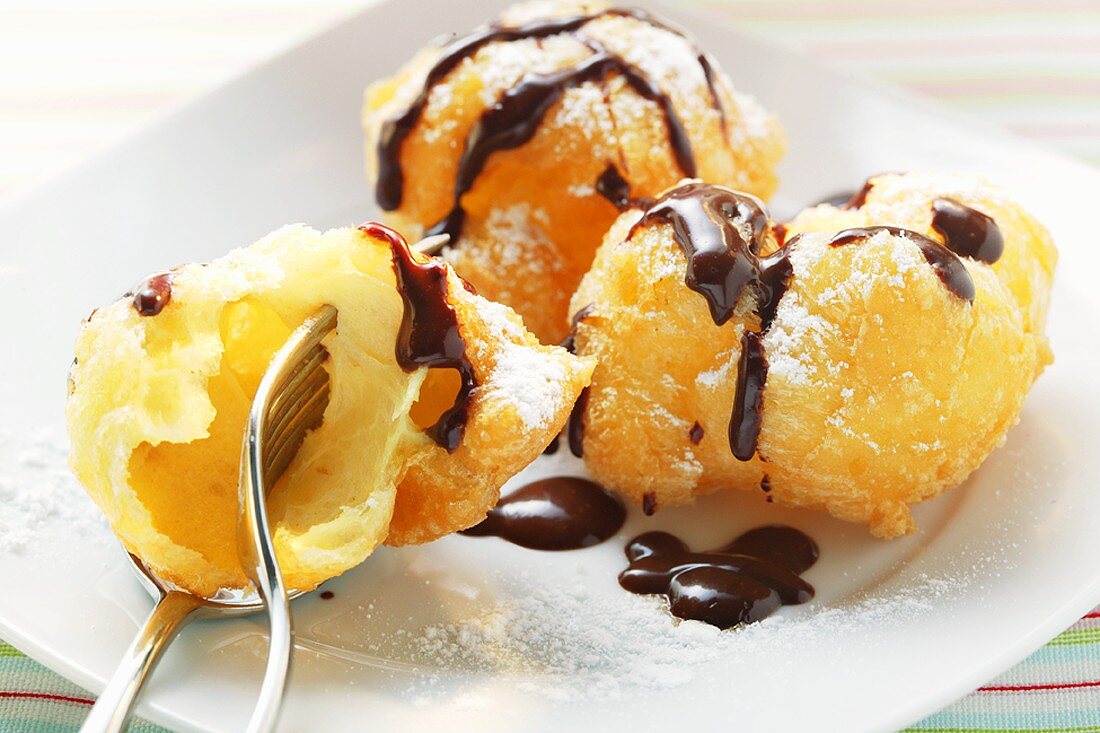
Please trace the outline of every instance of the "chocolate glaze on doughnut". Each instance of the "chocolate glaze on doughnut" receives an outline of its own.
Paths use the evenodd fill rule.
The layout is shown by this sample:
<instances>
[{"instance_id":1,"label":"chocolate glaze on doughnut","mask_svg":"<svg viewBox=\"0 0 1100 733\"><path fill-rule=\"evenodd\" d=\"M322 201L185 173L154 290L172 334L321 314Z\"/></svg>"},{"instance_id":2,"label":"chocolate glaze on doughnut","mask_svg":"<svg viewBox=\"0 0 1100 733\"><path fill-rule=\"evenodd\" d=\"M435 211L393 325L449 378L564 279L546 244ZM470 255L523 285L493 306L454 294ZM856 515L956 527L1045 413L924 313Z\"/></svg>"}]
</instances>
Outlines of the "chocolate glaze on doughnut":
<instances>
[{"instance_id":1,"label":"chocolate glaze on doughnut","mask_svg":"<svg viewBox=\"0 0 1100 733\"><path fill-rule=\"evenodd\" d=\"M701 621L722 628L754 622L766 617L785 604L803 604L814 598L814 588L798 576L816 562L819 552L813 540L798 530L784 526L774 525L756 528L741 535L726 545L710 552L691 552L683 541L665 532L647 532L633 539L625 548L629 565L619 576L620 585L628 591L639 594L661 594L668 598L672 614L680 618Z\"/></svg>"},{"instance_id":2,"label":"chocolate glaze on doughnut","mask_svg":"<svg viewBox=\"0 0 1100 733\"><path fill-rule=\"evenodd\" d=\"M946 247L958 255L975 259L991 264L996 262L1001 257L1004 247L1003 235L995 221L987 215L950 198L937 198L932 205L933 213L932 228L944 238Z\"/></svg>"},{"instance_id":3,"label":"chocolate glaze on doughnut","mask_svg":"<svg viewBox=\"0 0 1100 733\"><path fill-rule=\"evenodd\" d=\"M422 367L455 369L460 375L461 385L454 404L443 413L435 424L424 430L432 439L449 452L454 452L461 442L468 415L470 394L476 384L472 365L466 354L466 343L459 330L456 312L447 300L448 289L447 266L441 258L432 257L421 263L412 252L403 236L392 229L376 222L368 222L358 228L368 235L389 242L393 266L404 308L395 350L398 363L405 371L411 372Z\"/></svg>"},{"instance_id":4,"label":"chocolate glaze on doughnut","mask_svg":"<svg viewBox=\"0 0 1100 733\"><path fill-rule=\"evenodd\" d=\"M452 209L448 215L431 229L431 233L450 233L453 241L461 230L464 216L459 199L472 186L491 152L517 147L531 138L547 112L569 87L619 72L636 92L662 106L673 152L685 176L693 177L696 170L692 147L671 99L639 69L590 40L584 40L594 54L573 67L546 74L529 74L515 87L507 91L496 105L486 110L469 135L457 175ZM404 112L383 124L377 148L379 170L375 198L384 210L397 209L403 199L404 179L400 158L402 145L424 113L432 90L461 62L489 43L514 41L577 32L590 21L605 16L629 17L686 38L683 31L640 9L611 8L591 14L541 20L513 28L493 24L447 44L428 73L418 95ZM710 57L698 50L696 55L725 134L725 111L715 83L716 74Z\"/></svg>"},{"instance_id":5,"label":"chocolate glaze on doughnut","mask_svg":"<svg viewBox=\"0 0 1100 733\"><path fill-rule=\"evenodd\" d=\"M172 292L172 272L166 272L150 276L141 282L134 290L132 296L132 306L137 313L145 318L159 315L171 300Z\"/></svg>"},{"instance_id":6,"label":"chocolate glaze on doughnut","mask_svg":"<svg viewBox=\"0 0 1100 733\"><path fill-rule=\"evenodd\" d=\"M461 532L471 536L496 536L518 545L532 549L557 551L578 549L599 544L614 535L624 524L626 513L623 505L594 482L576 477L553 477L531 483L502 498L482 522Z\"/></svg>"}]
</instances>

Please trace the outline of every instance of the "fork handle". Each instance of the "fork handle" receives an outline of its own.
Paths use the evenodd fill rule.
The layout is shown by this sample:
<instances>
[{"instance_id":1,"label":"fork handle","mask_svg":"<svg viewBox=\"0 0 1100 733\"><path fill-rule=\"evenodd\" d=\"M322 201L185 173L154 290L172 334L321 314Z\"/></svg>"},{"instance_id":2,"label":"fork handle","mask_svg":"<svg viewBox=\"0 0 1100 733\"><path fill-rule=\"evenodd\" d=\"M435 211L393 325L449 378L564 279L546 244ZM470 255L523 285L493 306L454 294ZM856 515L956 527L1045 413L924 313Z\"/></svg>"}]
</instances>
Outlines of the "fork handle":
<instances>
[{"instance_id":1,"label":"fork handle","mask_svg":"<svg viewBox=\"0 0 1100 733\"><path fill-rule=\"evenodd\" d=\"M127 650L103 692L99 697L80 729L80 733L119 733L124 727L144 682L149 677L167 646L192 617L193 613L200 607L201 601L188 594L177 591L169 591L158 600L139 633Z\"/></svg>"}]
</instances>

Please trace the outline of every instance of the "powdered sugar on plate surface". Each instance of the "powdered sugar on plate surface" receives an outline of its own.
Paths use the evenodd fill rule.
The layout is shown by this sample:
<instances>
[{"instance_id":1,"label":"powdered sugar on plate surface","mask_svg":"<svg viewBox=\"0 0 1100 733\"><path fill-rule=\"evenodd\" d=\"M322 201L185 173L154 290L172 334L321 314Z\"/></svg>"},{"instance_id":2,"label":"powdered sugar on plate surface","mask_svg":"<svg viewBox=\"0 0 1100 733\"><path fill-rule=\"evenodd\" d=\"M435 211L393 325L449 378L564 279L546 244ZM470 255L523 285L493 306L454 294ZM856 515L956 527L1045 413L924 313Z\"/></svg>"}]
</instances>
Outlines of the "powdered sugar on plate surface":
<instances>
[{"instance_id":1,"label":"powdered sugar on plate surface","mask_svg":"<svg viewBox=\"0 0 1100 733\"><path fill-rule=\"evenodd\" d=\"M742 628L723 631L700 622L676 620L656 597L639 597L627 593L595 594L582 583L563 589L532 582L515 596L476 615L446 624L427 626L412 634L412 661L431 667L515 677L516 688L554 700L615 699L642 692L685 687L706 673L708 665L732 659L751 666L769 660L798 660L799 649L810 648L828 636L858 635L860 629L887 624L901 629L910 619L933 611L936 598L957 589L959 582L929 579L890 599L858 600L839 608L804 608L792 616L775 616ZM441 673L423 670L414 676L413 696L426 702L450 692Z\"/></svg>"},{"instance_id":2,"label":"powdered sugar on plate surface","mask_svg":"<svg viewBox=\"0 0 1100 733\"><path fill-rule=\"evenodd\" d=\"M66 537L77 539L109 536L106 522L68 467L69 441L61 427L49 427L26 432L0 431L0 553L30 553L39 544L36 539L46 532L64 532Z\"/></svg>"}]
</instances>

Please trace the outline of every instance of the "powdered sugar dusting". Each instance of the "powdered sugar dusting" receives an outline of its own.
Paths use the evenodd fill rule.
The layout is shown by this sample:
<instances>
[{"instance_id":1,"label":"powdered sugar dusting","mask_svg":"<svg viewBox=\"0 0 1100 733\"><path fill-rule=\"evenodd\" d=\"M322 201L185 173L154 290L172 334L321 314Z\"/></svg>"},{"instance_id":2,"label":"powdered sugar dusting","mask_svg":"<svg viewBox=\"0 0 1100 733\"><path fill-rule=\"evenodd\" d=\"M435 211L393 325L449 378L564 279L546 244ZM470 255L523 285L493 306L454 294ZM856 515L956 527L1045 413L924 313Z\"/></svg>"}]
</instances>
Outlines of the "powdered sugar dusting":
<instances>
[{"instance_id":1,"label":"powdered sugar dusting","mask_svg":"<svg viewBox=\"0 0 1100 733\"><path fill-rule=\"evenodd\" d=\"M0 552L24 554L40 543L39 538L46 532L63 532L67 538L82 537L107 531L104 519L71 472L67 464L69 445L66 434L59 427L28 432L0 431L0 466L4 467L0 479Z\"/></svg>"},{"instance_id":2,"label":"powdered sugar dusting","mask_svg":"<svg viewBox=\"0 0 1100 733\"><path fill-rule=\"evenodd\" d=\"M472 616L444 624L427 626L415 634L413 655L424 663L515 675L517 688L555 700L614 699L641 691L677 688L692 683L711 661L798 658L799 651L840 633L858 634L861 628L886 625L901 628L910 620L933 609L937 599L957 590L960 581L926 578L891 598L856 600L837 608L802 607L790 615L777 615L741 629L722 631L700 622L675 620L659 600L625 593L595 593L580 583L570 588L551 588L535 583L526 584L513 598ZM418 694L430 698L433 693L431 683L418 686Z\"/></svg>"},{"instance_id":3,"label":"powdered sugar dusting","mask_svg":"<svg viewBox=\"0 0 1100 733\"><path fill-rule=\"evenodd\" d=\"M501 350L487 383L475 389L498 393L513 405L524 424L530 430L545 429L553 420L562 402L561 385L568 380L567 368L563 362L522 343L522 328L514 321L511 309L498 303L483 301L479 310L495 341L499 342Z\"/></svg>"}]
</instances>

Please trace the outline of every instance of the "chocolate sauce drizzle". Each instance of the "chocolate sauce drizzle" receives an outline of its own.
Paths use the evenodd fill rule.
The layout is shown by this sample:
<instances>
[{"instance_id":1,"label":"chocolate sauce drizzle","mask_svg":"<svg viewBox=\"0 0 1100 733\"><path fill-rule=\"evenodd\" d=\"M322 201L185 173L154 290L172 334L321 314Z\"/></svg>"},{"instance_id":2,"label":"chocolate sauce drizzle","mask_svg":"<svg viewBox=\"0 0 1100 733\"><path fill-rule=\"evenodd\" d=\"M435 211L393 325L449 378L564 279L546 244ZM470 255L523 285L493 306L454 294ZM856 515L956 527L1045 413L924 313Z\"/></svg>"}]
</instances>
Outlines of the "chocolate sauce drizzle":
<instances>
[{"instance_id":1,"label":"chocolate sauce drizzle","mask_svg":"<svg viewBox=\"0 0 1100 733\"><path fill-rule=\"evenodd\" d=\"M715 325L722 325L731 318L745 290L750 287L758 297L764 311L773 312L789 270L789 265L780 264L787 255L759 257L769 225L768 218L759 201L752 197L718 186L693 182L669 191L644 213L628 234L628 238L641 228L655 221L671 224L677 241L683 250L688 263L685 281L688 287L702 295L708 304ZM742 229L749 233L748 240L743 236Z\"/></svg>"},{"instance_id":2,"label":"chocolate sauce drizzle","mask_svg":"<svg viewBox=\"0 0 1100 733\"><path fill-rule=\"evenodd\" d=\"M461 533L473 536L495 536L530 549L556 551L579 549L599 544L611 537L623 526L626 514L622 504L593 482L577 477L552 477L526 485L499 501L482 522Z\"/></svg>"},{"instance_id":3,"label":"chocolate sauce drizzle","mask_svg":"<svg viewBox=\"0 0 1100 733\"><path fill-rule=\"evenodd\" d=\"M969 302L973 302L975 295L975 287L969 272L958 256L944 245L914 231L892 226L877 226L873 227L847 229L837 233L828 241L830 246L837 247L867 239L884 230L894 236L905 238L916 244L927 261L950 292Z\"/></svg>"},{"instance_id":4,"label":"chocolate sauce drizzle","mask_svg":"<svg viewBox=\"0 0 1100 733\"><path fill-rule=\"evenodd\" d=\"M568 421L566 430L567 440L570 451L575 457L583 458L584 419L589 399L590 387L583 387L571 411Z\"/></svg>"},{"instance_id":5,"label":"chocolate sauce drizzle","mask_svg":"<svg viewBox=\"0 0 1100 733\"><path fill-rule=\"evenodd\" d=\"M872 179L883 174L877 174L874 176L868 177L862 186L858 191L852 190L842 191L819 200L809 206L829 205L842 209L859 209L866 203L866 199L873 187Z\"/></svg>"},{"instance_id":6,"label":"chocolate sauce drizzle","mask_svg":"<svg viewBox=\"0 0 1100 733\"><path fill-rule=\"evenodd\" d=\"M851 195L847 201L839 204L839 208L848 209L860 209L864 205L869 194L873 188L873 181L874 175L866 179L860 190Z\"/></svg>"},{"instance_id":7,"label":"chocolate sauce drizzle","mask_svg":"<svg viewBox=\"0 0 1100 733\"><path fill-rule=\"evenodd\" d=\"M443 413L435 424L424 430L430 437L449 452L454 452L460 444L468 417L470 393L476 385L473 367L466 354L466 343L459 330L456 311L447 301L448 287L447 266L442 259L433 257L421 262L411 251L404 237L392 229L376 222L368 222L358 228L371 237L384 240L390 244L394 272L404 308L395 350L398 363L405 371L411 372L423 367L456 369L460 375L461 385L454 404Z\"/></svg>"},{"instance_id":8,"label":"chocolate sauce drizzle","mask_svg":"<svg viewBox=\"0 0 1100 733\"><path fill-rule=\"evenodd\" d=\"M506 91L498 102L484 112L469 134L458 168L450 213L426 232L426 236L449 234L455 241L461 231L465 215L461 200L474 184L492 153L521 146L532 138L547 113L560 99L566 90L589 81L602 80L615 71L641 96L656 103L662 108L668 127L670 142L679 166L687 177L695 177L696 165L689 138L670 98L638 68L592 41L585 41L594 54L572 67L545 74L531 73L516 86Z\"/></svg>"},{"instance_id":9,"label":"chocolate sauce drizzle","mask_svg":"<svg viewBox=\"0 0 1100 733\"><path fill-rule=\"evenodd\" d=\"M714 324L722 325L730 319L747 290L754 295L760 322L759 333L746 329L742 337L741 359L734 405L729 427L729 439L732 452L739 460L748 461L754 455L759 432L763 385L766 381L767 361L763 354L762 335L770 326L792 270L788 245L767 256L760 256L769 228L767 213L755 198L722 187L699 183L688 183L667 193L645 212L628 235L654 221L669 222L687 260L685 284L705 298Z\"/></svg>"},{"instance_id":10,"label":"chocolate sauce drizzle","mask_svg":"<svg viewBox=\"0 0 1100 733\"><path fill-rule=\"evenodd\" d=\"M619 576L620 586L633 593L666 595L672 614L680 618L701 621L723 629L757 621L770 615L781 606L806 603L814 597L814 588L799 576L816 562L819 552L813 540L798 530L773 524L750 530L724 546L708 552L691 552L683 541L665 532L647 532L633 539L625 548L629 565Z\"/></svg>"},{"instance_id":11,"label":"chocolate sauce drizzle","mask_svg":"<svg viewBox=\"0 0 1100 733\"><path fill-rule=\"evenodd\" d=\"M566 337L561 341L560 346L570 353L575 353L575 340L578 327L593 311L594 307L594 303L589 303L576 312L571 319L571 327Z\"/></svg>"},{"instance_id":12,"label":"chocolate sauce drizzle","mask_svg":"<svg viewBox=\"0 0 1100 733\"><path fill-rule=\"evenodd\" d=\"M703 438L705 433L703 428L699 422L695 421L689 431L688 435L691 442L696 445L700 444Z\"/></svg>"},{"instance_id":13,"label":"chocolate sauce drizzle","mask_svg":"<svg viewBox=\"0 0 1100 733\"><path fill-rule=\"evenodd\" d=\"M134 290L132 294L132 306L137 313L144 317L151 317L159 315L170 302L172 294L172 272L166 272L150 276L142 281Z\"/></svg>"},{"instance_id":14,"label":"chocolate sauce drizzle","mask_svg":"<svg viewBox=\"0 0 1100 733\"><path fill-rule=\"evenodd\" d=\"M629 183L622 175L614 163L609 163L605 169L596 180L595 189L599 195L606 199L620 211L626 210L631 204L631 187Z\"/></svg>"},{"instance_id":15,"label":"chocolate sauce drizzle","mask_svg":"<svg viewBox=\"0 0 1100 733\"><path fill-rule=\"evenodd\" d=\"M741 461L750 461L756 452L768 366L763 339L769 329L793 271L790 256L800 238L796 236L769 255L760 255L772 226L762 205L754 198L719 186L693 182L669 191L646 210L627 236L654 221L669 223L687 261L685 284L704 297L715 325L727 323L746 294L751 294L760 325L755 330L747 326L742 335L735 396L729 427L729 440L732 454ZM949 291L972 303L975 285L961 260L947 247L920 234L895 227L873 227L840 231L828 243L835 247L868 238L881 230L906 238L915 243Z\"/></svg>"},{"instance_id":16,"label":"chocolate sauce drizzle","mask_svg":"<svg viewBox=\"0 0 1100 733\"><path fill-rule=\"evenodd\" d=\"M584 414L587 407L589 392L589 388L585 386L580 393L571 411L565 432L571 453L578 458L583 456L583 450ZM560 345L570 353L575 353L575 340L578 327L593 311L595 304L589 303L576 312L572 317L570 330ZM558 446L558 437L544 450L545 455L556 453Z\"/></svg>"},{"instance_id":17,"label":"chocolate sauce drizzle","mask_svg":"<svg viewBox=\"0 0 1100 733\"><path fill-rule=\"evenodd\" d=\"M639 69L603 48L598 42L581 38L594 54L572 67L545 74L529 74L515 87L506 91L499 101L485 111L468 136L456 179L451 211L427 233L432 234L449 233L454 243L462 227L464 216L460 198L471 188L492 152L518 147L531 139L545 115L568 88L618 72L638 94L662 107L673 152L684 175L692 178L697 170L690 141L670 97ZM515 27L492 25L445 45L439 58L427 74L421 90L405 112L383 124L377 148L379 171L376 187L376 200L384 210L397 209L403 199L404 177L400 162L401 147L423 114L432 90L461 62L491 42L507 42L577 32L587 23L597 18L612 15L629 17L687 38L683 31L639 9L612 8L591 14L541 20ZM718 112L725 132L725 111L716 87L713 63L705 53L697 52L714 107Z\"/></svg>"},{"instance_id":18,"label":"chocolate sauce drizzle","mask_svg":"<svg viewBox=\"0 0 1100 733\"><path fill-rule=\"evenodd\" d=\"M994 220L987 215L950 198L937 198L932 205L933 213L932 228L944 238L946 247L958 255L975 259L991 264L999 260L1003 252L1004 242L1000 229Z\"/></svg>"}]
</instances>

